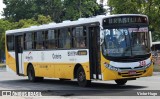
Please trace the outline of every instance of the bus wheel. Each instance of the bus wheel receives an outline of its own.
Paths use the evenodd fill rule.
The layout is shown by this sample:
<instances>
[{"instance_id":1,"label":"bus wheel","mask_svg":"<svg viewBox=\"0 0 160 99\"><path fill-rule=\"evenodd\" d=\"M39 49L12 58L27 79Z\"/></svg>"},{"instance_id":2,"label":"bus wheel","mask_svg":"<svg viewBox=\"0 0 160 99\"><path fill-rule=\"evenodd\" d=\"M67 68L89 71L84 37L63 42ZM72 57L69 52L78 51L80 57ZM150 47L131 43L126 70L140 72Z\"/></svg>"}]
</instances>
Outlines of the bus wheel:
<instances>
[{"instance_id":1,"label":"bus wheel","mask_svg":"<svg viewBox=\"0 0 160 99\"><path fill-rule=\"evenodd\" d=\"M91 80L86 80L86 76L83 68L81 67L79 67L77 71L77 78L79 86L85 87L90 85L91 84Z\"/></svg>"},{"instance_id":2,"label":"bus wheel","mask_svg":"<svg viewBox=\"0 0 160 99\"><path fill-rule=\"evenodd\" d=\"M125 85L127 81L126 79L118 79L120 80L116 80L114 81L118 84L116 85Z\"/></svg>"},{"instance_id":3,"label":"bus wheel","mask_svg":"<svg viewBox=\"0 0 160 99\"><path fill-rule=\"evenodd\" d=\"M42 77L35 77L35 73L34 69L32 65L30 65L27 72L28 73L28 77L29 81L34 82L39 81L43 81L44 78Z\"/></svg>"},{"instance_id":4,"label":"bus wheel","mask_svg":"<svg viewBox=\"0 0 160 99\"><path fill-rule=\"evenodd\" d=\"M31 64L28 68L27 72L29 81L34 82L36 81L35 73L34 69L32 65Z\"/></svg>"},{"instance_id":5,"label":"bus wheel","mask_svg":"<svg viewBox=\"0 0 160 99\"><path fill-rule=\"evenodd\" d=\"M36 79L35 77L36 81L40 82L44 80L44 77L36 77Z\"/></svg>"},{"instance_id":6,"label":"bus wheel","mask_svg":"<svg viewBox=\"0 0 160 99\"><path fill-rule=\"evenodd\" d=\"M60 81L72 80L70 79L59 78Z\"/></svg>"}]
</instances>

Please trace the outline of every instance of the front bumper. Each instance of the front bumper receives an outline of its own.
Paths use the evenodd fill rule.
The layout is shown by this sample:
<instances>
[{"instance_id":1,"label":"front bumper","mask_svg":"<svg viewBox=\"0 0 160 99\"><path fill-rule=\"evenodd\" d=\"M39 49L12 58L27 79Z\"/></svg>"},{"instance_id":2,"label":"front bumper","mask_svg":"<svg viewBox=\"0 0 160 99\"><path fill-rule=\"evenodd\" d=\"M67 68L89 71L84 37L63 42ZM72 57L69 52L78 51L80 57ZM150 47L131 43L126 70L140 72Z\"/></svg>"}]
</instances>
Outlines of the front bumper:
<instances>
[{"instance_id":1,"label":"front bumper","mask_svg":"<svg viewBox=\"0 0 160 99\"><path fill-rule=\"evenodd\" d=\"M143 77L152 76L153 70L153 63L152 63L147 66L140 67L130 68L118 68L118 70L117 71L109 69L110 68L107 68L103 71L102 76L102 80L112 80L121 79L136 78ZM134 71L135 72L130 74L130 73L128 72L132 71L130 72Z\"/></svg>"}]
</instances>

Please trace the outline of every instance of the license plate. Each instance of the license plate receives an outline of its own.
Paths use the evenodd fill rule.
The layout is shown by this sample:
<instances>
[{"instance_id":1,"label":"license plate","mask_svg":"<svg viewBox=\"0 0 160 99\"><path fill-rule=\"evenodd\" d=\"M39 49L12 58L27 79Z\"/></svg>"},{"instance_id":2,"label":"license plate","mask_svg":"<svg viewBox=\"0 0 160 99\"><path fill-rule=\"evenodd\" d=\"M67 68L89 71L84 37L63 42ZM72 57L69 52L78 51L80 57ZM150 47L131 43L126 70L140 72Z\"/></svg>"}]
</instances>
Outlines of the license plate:
<instances>
[{"instance_id":1,"label":"license plate","mask_svg":"<svg viewBox=\"0 0 160 99\"><path fill-rule=\"evenodd\" d=\"M136 74L136 71L129 71L128 74L131 75Z\"/></svg>"}]
</instances>

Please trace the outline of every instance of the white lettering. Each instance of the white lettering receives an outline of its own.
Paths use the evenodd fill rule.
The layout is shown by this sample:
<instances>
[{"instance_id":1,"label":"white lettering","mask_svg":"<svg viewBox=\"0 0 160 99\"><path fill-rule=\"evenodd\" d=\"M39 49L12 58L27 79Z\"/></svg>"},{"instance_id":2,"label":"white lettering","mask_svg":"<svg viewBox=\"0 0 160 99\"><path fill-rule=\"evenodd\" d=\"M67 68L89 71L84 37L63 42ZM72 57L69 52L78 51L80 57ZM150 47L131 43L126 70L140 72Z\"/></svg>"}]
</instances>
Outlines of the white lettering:
<instances>
[{"instance_id":1,"label":"white lettering","mask_svg":"<svg viewBox=\"0 0 160 99\"><path fill-rule=\"evenodd\" d=\"M114 24L123 23L121 24L130 23L141 23L142 21L141 17L123 17L121 18L110 18L109 20L109 24Z\"/></svg>"},{"instance_id":2,"label":"white lettering","mask_svg":"<svg viewBox=\"0 0 160 99\"><path fill-rule=\"evenodd\" d=\"M137 95L140 96L157 96L158 94L157 93L149 92L137 92Z\"/></svg>"},{"instance_id":3,"label":"white lettering","mask_svg":"<svg viewBox=\"0 0 160 99\"><path fill-rule=\"evenodd\" d=\"M137 92L137 95L144 96L148 95L148 93L142 92Z\"/></svg>"}]
</instances>

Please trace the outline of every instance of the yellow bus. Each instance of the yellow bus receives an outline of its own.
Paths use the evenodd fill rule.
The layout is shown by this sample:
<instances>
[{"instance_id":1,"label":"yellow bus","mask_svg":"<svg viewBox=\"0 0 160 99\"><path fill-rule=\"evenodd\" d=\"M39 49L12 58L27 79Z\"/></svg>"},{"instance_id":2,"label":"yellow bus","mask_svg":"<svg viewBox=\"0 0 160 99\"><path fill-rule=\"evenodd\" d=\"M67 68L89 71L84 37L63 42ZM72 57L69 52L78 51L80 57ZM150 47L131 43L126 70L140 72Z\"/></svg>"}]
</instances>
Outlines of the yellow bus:
<instances>
[{"instance_id":1,"label":"yellow bus","mask_svg":"<svg viewBox=\"0 0 160 99\"><path fill-rule=\"evenodd\" d=\"M28 76L28 79L33 82L40 81L45 77L54 78L58 78L62 80L68 79L69 80L77 79L78 84L81 86L86 86L91 84L91 80L100 80L104 81L109 80L114 80L119 85L123 85L129 80L135 80L136 78L150 76L152 75L153 69L152 57L150 51L150 40L148 28L149 24L147 15L135 14L120 14L118 15L101 15L89 18L81 18L75 21L70 21L68 20L61 23L54 23L46 24L38 26L33 26L26 28L11 30L6 31L6 63L10 70L12 70L20 76Z\"/></svg>"}]
</instances>

